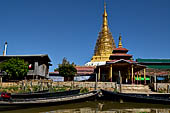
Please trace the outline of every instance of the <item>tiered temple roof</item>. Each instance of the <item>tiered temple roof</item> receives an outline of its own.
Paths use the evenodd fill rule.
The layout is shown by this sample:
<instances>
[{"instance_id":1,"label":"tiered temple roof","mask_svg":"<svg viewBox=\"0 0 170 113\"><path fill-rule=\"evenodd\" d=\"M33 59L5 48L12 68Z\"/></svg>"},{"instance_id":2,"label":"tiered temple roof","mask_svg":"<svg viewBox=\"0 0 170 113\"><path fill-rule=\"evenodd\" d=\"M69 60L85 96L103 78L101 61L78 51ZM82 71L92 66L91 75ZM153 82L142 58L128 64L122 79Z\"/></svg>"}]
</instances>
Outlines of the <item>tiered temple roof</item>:
<instances>
[{"instance_id":1,"label":"tiered temple roof","mask_svg":"<svg viewBox=\"0 0 170 113\"><path fill-rule=\"evenodd\" d=\"M132 60L132 55L128 54L127 55L128 49L122 47L122 41L121 43L122 37L120 34L119 39L119 43L118 48L117 48L113 50L113 54L111 54L109 60L111 60L106 62L113 62L117 60L124 59L124 60L128 60L128 62L135 62L133 61Z\"/></svg>"}]
</instances>

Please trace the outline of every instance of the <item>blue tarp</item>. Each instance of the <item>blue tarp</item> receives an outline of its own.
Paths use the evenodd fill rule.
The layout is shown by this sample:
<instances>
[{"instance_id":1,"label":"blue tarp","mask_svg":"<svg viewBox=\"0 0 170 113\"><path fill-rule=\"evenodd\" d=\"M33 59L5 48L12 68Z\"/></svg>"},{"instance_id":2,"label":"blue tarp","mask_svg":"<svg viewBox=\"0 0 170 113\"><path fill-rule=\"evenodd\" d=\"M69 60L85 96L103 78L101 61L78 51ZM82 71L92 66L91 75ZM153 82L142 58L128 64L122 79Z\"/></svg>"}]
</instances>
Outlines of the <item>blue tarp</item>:
<instances>
[{"instance_id":1,"label":"blue tarp","mask_svg":"<svg viewBox=\"0 0 170 113\"><path fill-rule=\"evenodd\" d=\"M55 82L64 81L64 77L60 76L49 76L49 78L53 80Z\"/></svg>"},{"instance_id":2,"label":"blue tarp","mask_svg":"<svg viewBox=\"0 0 170 113\"><path fill-rule=\"evenodd\" d=\"M89 76L76 76L75 78L74 76L74 81L84 81L89 79L91 77ZM64 81L64 77L60 76L49 76L49 78L53 80L55 82Z\"/></svg>"},{"instance_id":3,"label":"blue tarp","mask_svg":"<svg viewBox=\"0 0 170 113\"><path fill-rule=\"evenodd\" d=\"M89 76L76 76L78 77L74 77L74 81L84 81L89 79L91 77Z\"/></svg>"},{"instance_id":4,"label":"blue tarp","mask_svg":"<svg viewBox=\"0 0 170 113\"><path fill-rule=\"evenodd\" d=\"M165 80L165 78L163 77L157 77L157 80Z\"/></svg>"}]
</instances>

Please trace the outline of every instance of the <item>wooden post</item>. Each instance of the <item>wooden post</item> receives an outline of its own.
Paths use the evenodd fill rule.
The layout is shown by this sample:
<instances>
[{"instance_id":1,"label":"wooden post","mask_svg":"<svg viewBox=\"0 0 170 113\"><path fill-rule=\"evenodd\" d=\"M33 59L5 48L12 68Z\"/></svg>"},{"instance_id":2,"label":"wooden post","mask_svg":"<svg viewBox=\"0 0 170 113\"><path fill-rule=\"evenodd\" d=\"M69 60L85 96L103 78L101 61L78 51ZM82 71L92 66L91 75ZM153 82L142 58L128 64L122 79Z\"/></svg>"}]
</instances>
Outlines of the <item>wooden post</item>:
<instances>
[{"instance_id":1,"label":"wooden post","mask_svg":"<svg viewBox=\"0 0 170 113\"><path fill-rule=\"evenodd\" d=\"M141 71L139 71L139 73L140 83L141 85Z\"/></svg>"},{"instance_id":2,"label":"wooden post","mask_svg":"<svg viewBox=\"0 0 170 113\"><path fill-rule=\"evenodd\" d=\"M133 85L134 82L134 77L133 73L134 75L134 71L133 64L131 70L132 68L132 76L131 81Z\"/></svg>"},{"instance_id":3,"label":"wooden post","mask_svg":"<svg viewBox=\"0 0 170 113\"><path fill-rule=\"evenodd\" d=\"M99 66L98 75L98 81L100 81L100 68Z\"/></svg>"},{"instance_id":4,"label":"wooden post","mask_svg":"<svg viewBox=\"0 0 170 113\"><path fill-rule=\"evenodd\" d=\"M42 89L42 81L40 77L40 87L39 91L43 90Z\"/></svg>"},{"instance_id":5,"label":"wooden post","mask_svg":"<svg viewBox=\"0 0 170 113\"><path fill-rule=\"evenodd\" d=\"M138 84L138 78L139 72L137 72L137 86Z\"/></svg>"},{"instance_id":6,"label":"wooden post","mask_svg":"<svg viewBox=\"0 0 170 113\"><path fill-rule=\"evenodd\" d=\"M131 76L130 72L130 68L128 66L128 82L130 82L131 77L129 76Z\"/></svg>"},{"instance_id":7,"label":"wooden post","mask_svg":"<svg viewBox=\"0 0 170 113\"><path fill-rule=\"evenodd\" d=\"M97 74L96 72L96 76L95 85L95 90L97 90Z\"/></svg>"},{"instance_id":8,"label":"wooden post","mask_svg":"<svg viewBox=\"0 0 170 113\"><path fill-rule=\"evenodd\" d=\"M154 82L154 88L156 92L157 90L157 80L156 73L154 73L154 80L155 84Z\"/></svg>"},{"instance_id":9,"label":"wooden post","mask_svg":"<svg viewBox=\"0 0 170 113\"><path fill-rule=\"evenodd\" d=\"M110 66L110 74L109 77L111 83L112 81L112 63Z\"/></svg>"},{"instance_id":10,"label":"wooden post","mask_svg":"<svg viewBox=\"0 0 170 113\"><path fill-rule=\"evenodd\" d=\"M0 84L3 84L2 83L2 76L0 76ZM3 85L1 85L1 86L2 86Z\"/></svg>"},{"instance_id":11,"label":"wooden post","mask_svg":"<svg viewBox=\"0 0 170 113\"><path fill-rule=\"evenodd\" d=\"M129 81L131 78L131 74L130 67L128 71L129 71L128 75L129 73Z\"/></svg>"},{"instance_id":12,"label":"wooden post","mask_svg":"<svg viewBox=\"0 0 170 113\"><path fill-rule=\"evenodd\" d=\"M144 84L146 84L146 69L144 67Z\"/></svg>"},{"instance_id":13,"label":"wooden post","mask_svg":"<svg viewBox=\"0 0 170 113\"><path fill-rule=\"evenodd\" d=\"M121 72L119 70L119 84L120 88L119 86L120 92L121 94L122 92L122 88L121 87L122 81Z\"/></svg>"}]
</instances>

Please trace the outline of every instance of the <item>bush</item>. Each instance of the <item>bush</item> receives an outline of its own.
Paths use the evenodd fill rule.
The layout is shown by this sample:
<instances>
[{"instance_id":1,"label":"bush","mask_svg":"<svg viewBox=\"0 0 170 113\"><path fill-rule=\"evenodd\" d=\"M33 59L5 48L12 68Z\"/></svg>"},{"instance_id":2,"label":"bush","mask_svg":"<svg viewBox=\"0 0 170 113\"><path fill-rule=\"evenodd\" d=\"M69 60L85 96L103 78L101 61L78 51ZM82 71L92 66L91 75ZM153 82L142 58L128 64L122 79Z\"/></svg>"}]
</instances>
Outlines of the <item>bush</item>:
<instances>
[{"instance_id":1,"label":"bush","mask_svg":"<svg viewBox=\"0 0 170 113\"><path fill-rule=\"evenodd\" d=\"M89 92L88 88L84 87L86 88L81 88L80 91L80 93L85 93Z\"/></svg>"}]
</instances>

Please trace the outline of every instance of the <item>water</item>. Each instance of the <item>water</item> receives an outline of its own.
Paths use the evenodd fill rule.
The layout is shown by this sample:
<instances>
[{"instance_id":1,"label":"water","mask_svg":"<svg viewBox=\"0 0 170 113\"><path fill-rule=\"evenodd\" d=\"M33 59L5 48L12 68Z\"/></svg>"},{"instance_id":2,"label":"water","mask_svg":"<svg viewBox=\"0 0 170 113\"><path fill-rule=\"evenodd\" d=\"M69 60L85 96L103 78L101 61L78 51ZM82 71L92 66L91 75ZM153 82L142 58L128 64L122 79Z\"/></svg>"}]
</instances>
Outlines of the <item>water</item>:
<instances>
[{"instance_id":1,"label":"water","mask_svg":"<svg viewBox=\"0 0 170 113\"><path fill-rule=\"evenodd\" d=\"M103 101L99 100L101 101L92 101L77 103L63 105L49 106L45 106L23 107L4 107L0 106L0 112L3 113L170 113L170 105L153 104L139 103L134 103L126 102L122 103L109 101Z\"/></svg>"}]
</instances>

